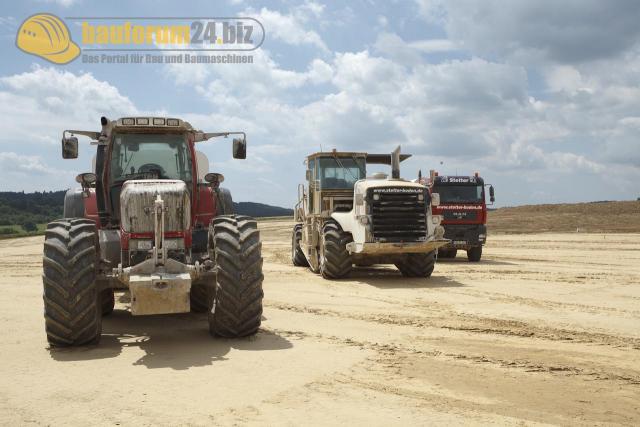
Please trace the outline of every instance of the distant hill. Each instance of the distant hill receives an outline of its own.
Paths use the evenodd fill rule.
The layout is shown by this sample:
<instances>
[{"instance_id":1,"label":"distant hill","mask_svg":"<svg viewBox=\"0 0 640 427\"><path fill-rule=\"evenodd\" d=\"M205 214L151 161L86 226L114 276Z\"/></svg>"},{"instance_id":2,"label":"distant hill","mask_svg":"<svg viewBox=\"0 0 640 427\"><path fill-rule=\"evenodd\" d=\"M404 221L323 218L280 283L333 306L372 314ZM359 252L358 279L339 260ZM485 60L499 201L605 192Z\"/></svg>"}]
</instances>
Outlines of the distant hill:
<instances>
[{"instance_id":1,"label":"distant hill","mask_svg":"<svg viewBox=\"0 0 640 427\"><path fill-rule=\"evenodd\" d=\"M293 210L285 208L252 202L240 202L238 203L234 202L234 208L236 213L256 217L265 217L288 216L293 216Z\"/></svg>"},{"instance_id":2,"label":"distant hill","mask_svg":"<svg viewBox=\"0 0 640 427\"><path fill-rule=\"evenodd\" d=\"M35 224L47 222L62 217L65 191L56 191L52 192L37 192L33 193L15 192L0 192L0 226L22 226L27 223ZM247 202L234 203L235 213L257 217L293 216L293 210L259 203Z\"/></svg>"},{"instance_id":3,"label":"distant hill","mask_svg":"<svg viewBox=\"0 0 640 427\"><path fill-rule=\"evenodd\" d=\"M489 232L522 233L555 232L605 232L622 233L627 232L640 233L640 201L603 201L586 203L530 205L500 208L489 212L488 217L488 224Z\"/></svg>"}]
</instances>

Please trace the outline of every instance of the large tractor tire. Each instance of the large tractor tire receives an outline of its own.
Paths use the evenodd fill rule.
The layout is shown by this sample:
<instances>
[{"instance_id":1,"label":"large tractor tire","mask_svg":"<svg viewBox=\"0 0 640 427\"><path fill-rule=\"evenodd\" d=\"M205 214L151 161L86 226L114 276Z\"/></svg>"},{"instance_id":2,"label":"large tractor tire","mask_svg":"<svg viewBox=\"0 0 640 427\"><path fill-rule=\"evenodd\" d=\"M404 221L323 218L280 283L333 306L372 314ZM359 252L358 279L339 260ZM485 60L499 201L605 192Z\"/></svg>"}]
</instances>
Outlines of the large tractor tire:
<instances>
[{"instance_id":1,"label":"large tractor tire","mask_svg":"<svg viewBox=\"0 0 640 427\"><path fill-rule=\"evenodd\" d=\"M434 269L435 263L435 250L428 253L412 254L408 254L405 260L395 264L396 266L403 276L408 277L430 277Z\"/></svg>"},{"instance_id":2,"label":"large tractor tire","mask_svg":"<svg viewBox=\"0 0 640 427\"><path fill-rule=\"evenodd\" d=\"M253 218L239 215L215 217L210 226L211 240L214 246L210 250L213 255L217 270L215 296L211 299L211 303L208 316L211 335L231 338L247 336L256 333L261 323L263 292L262 285L263 281L261 247L260 237L256 222Z\"/></svg>"},{"instance_id":3,"label":"large tractor tire","mask_svg":"<svg viewBox=\"0 0 640 427\"><path fill-rule=\"evenodd\" d=\"M482 254L482 246L475 246L477 247L473 247L468 250L467 251L467 256L469 261L472 262L479 262L481 258Z\"/></svg>"},{"instance_id":4,"label":"large tractor tire","mask_svg":"<svg viewBox=\"0 0 640 427\"><path fill-rule=\"evenodd\" d=\"M296 224L293 229L292 233L291 256L292 262L294 266L298 266L305 267L310 266L300 246L300 242L302 238L302 224Z\"/></svg>"},{"instance_id":5,"label":"large tractor tire","mask_svg":"<svg viewBox=\"0 0 640 427\"><path fill-rule=\"evenodd\" d=\"M322 247L320 263L320 272L325 279L338 279L346 277L352 271L352 260L350 255L345 246L352 241L351 235L343 231L338 223L333 220L329 220L323 224L322 235Z\"/></svg>"},{"instance_id":6,"label":"large tractor tire","mask_svg":"<svg viewBox=\"0 0 640 427\"><path fill-rule=\"evenodd\" d=\"M104 316L111 314L113 312L115 305L115 299L114 290L110 288L101 291L100 294L101 310L101 314Z\"/></svg>"},{"instance_id":7,"label":"large tractor tire","mask_svg":"<svg viewBox=\"0 0 640 427\"><path fill-rule=\"evenodd\" d=\"M229 190L225 188L218 188L218 199L219 205L221 209L218 214L221 215L234 215L234 207L233 203L232 196Z\"/></svg>"},{"instance_id":8,"label":"large tractor tire","mask_svg":"<svg viewBox=\"0 0 640 427\"><path fill-rule=\"evenodd\" d=\"M191 311L198 313L203 313L207 311L209 307L210 303L209 291L209 287L213 288L216 283L210 284L206 281L214 281L212 277L211 279L206 278L204 279L199 279L192 283L190 294L190 303Z\"/></svg>"},{"instance_id":9,"label":"large tractor tire","mask_svg":"<svg viewBox=\"0 0 640 427\"><path fill-rule=\"evenodd\" d=\"M80 188L76 189L69 189L65 195L63 207L63 218L80 218L84 217L85 212L83 192L84 191Z\"/></svg>"},{"instance_id":10,"label":"large tractor tire","mask_svg":"<svg viewBox=\"0 0 640 427\"><path fill-rule=\"evenodd\" d=\"M48 224L44 243L43 276L45 329L50 346L74 346L98 343L101 335L101 314L102 308L96 280L98 258L96 225L93 221L84 219L61 219Z\"/></svg>"}]
</instances>

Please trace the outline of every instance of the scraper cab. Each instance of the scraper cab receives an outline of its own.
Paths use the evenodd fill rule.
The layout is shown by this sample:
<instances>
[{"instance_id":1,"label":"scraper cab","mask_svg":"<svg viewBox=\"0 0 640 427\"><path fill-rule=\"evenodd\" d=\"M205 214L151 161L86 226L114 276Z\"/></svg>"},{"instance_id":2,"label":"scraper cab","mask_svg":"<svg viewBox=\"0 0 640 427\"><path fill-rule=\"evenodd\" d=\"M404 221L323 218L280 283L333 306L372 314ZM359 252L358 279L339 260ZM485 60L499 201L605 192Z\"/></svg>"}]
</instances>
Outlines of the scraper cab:
<instances>
[{"instance_id":1,"label":"scraper cab","mask_svg":"<svg viewBox=\"0 0 640 427\"><path fill-rule=\"evenodd\" d=\"M256 223L252 218L234 214L231 193L220 185L224 180L222 173L208 173L209 161L204 154L196 150L196 145L217 137L237 136L233 141L233 158L246 159L246 135L242 132L203 133L181 119L153 117L128 117L112 121L102 117L100 131L63 131L62 156L66 159L78 158L78 136L90 137L96 148L93 172L79 174L76 179L82 188L67 191L64 204L64 217L48 225L44 246L44 272L43 277L46 333L50 344L56 346L80 345L98 342L101 332L101 317L114 309L114 290L129 291L132 315L160 314L207 311L210 331L214 336L235 337L253 334L260 326L262 307L262 268L261 245Z\"/></svg>"}]
</instances>

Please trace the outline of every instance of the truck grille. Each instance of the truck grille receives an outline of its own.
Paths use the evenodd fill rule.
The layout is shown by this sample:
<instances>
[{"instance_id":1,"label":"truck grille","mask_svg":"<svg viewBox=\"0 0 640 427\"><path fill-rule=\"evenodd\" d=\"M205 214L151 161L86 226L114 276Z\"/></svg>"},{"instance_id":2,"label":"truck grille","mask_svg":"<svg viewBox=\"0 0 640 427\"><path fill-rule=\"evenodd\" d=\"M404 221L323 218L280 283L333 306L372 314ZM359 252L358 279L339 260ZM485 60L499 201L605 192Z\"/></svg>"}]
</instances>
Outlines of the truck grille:
<instances>
[{"instance_id":1,"label":"truck grille","mask_svg":"<svg viewBox=\"0 0 640 427\"><path fill-rule=\"evenodd\" d=\"M410 242L425 241L427 234L425 195L426 190L410 187L386 187L382 188L369 188L367 197L370 208L369 212L372 220L372 233L375 241L384 242ZM419 194L423 194L423 200L419 200Z\"/></svg>"}]
</instances>

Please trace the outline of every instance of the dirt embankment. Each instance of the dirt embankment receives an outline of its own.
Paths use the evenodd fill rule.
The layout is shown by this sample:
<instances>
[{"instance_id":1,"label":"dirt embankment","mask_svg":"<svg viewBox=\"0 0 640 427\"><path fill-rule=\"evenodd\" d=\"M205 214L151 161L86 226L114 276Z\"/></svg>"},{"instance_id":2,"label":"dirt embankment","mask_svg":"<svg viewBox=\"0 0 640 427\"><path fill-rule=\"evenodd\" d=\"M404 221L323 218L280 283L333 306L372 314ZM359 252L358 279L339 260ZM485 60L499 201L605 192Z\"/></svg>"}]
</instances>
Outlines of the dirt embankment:
<instances>
[{"instance_id":1,"label":"dirt embankment","mask_svg":"<svg viewBox=\"0 0 640 427\"><path fill-rule=\"evenodd\" d=\"M503 233L575 232L602 233L640 233L640 201L624 201L620 202L599 202L568 204L554 204L532 205L500 208L489 213L488 226L492 232Z\"/></svg>"}]
</instances>

